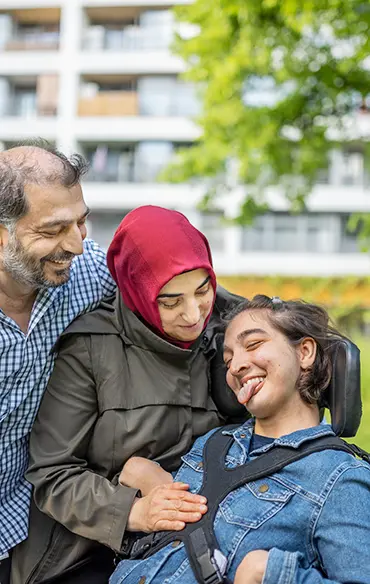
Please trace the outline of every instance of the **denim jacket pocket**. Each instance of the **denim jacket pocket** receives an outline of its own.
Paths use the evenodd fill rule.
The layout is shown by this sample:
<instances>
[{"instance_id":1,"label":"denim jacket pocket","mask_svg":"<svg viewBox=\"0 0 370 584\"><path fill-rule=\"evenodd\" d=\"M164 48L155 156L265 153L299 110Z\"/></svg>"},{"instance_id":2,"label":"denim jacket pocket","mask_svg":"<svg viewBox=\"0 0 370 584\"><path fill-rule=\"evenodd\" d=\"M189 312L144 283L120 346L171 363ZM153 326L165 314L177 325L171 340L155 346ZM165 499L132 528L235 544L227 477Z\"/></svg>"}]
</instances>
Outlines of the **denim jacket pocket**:
<instances>
[{"instance_id":1,"label":"denim jacket pocket","mask_svg":"<svg viewBox=\"0 0 370 584\"><path fill-rule=\"evenodd\" d=\"M203 451L193 450L182 456L183 463L173 479L176 481L188 483L192 485L190 492L194 493L198 493L201 488L203 480ZM226 455L226 466L235 466L235 458Z\"/></svg>"},{"instance_id":2,"label":"denim jacket pocket","mask_svg":"<svg viewBox=\"0 0 370 584\"><path fill-rule=\"evenodd\" d=\"M270 478L266 478L252 482L231 492L220 504L220 510L226 522L232 524L239 525L244 528L251 529L256 529L265 522L277 514L286 504L290 500L294 493L293 491Z\"/></svg>"},{"instance_id":3,"label":"denim jacket pocket","mask_svg":"<svg viewBox=\"0 0 370 584\"><path fill-rule=\"evenodd\" d=\"M200 451L193 450L181 457L184 464L183 468L186 473L187 467L189 467L193 470L200 473L203 473L203 469L202 452Z\"/></svg>"}]
</instances>

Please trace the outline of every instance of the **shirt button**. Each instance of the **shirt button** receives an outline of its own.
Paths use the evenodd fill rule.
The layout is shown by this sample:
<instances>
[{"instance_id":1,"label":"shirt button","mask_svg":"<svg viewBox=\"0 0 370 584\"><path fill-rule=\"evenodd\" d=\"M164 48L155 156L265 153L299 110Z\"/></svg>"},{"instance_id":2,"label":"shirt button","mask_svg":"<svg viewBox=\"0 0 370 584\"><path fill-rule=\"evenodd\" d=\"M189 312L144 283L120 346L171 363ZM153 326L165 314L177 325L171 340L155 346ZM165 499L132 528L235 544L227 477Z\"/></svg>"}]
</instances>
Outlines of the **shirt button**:
<instances>
[{"instance_id":1,"label":"shirt button","mask_svg":"<svg viewBox=\"0 0 370 584\"><path fill-rule=\"evenodd\" d=\"M180 540L176 540L171 544L172 548L175 548L181 543Z\"/></svg>"},{"instance_id":2,"label":"shirt button","mask_svg":"<svg viewBox=\"0 0 370 584\"><path fill-rule=\"evenodd\" d=\"M260 485L258 489L260 493L264 493L268 491L269 490L269 486L267 484L263 484L261 485Z\"/></svg>"},{"instance_id":3,"label":"shirt button","mask_svg":"<svg viewBox=\"0 0 370 584\"><path fill-rule=\"evenodd\" d=\"M141 577L139 581L138 580L138 584L145 584L146 580L146 577Z\"/></svg>"}]
</instances>

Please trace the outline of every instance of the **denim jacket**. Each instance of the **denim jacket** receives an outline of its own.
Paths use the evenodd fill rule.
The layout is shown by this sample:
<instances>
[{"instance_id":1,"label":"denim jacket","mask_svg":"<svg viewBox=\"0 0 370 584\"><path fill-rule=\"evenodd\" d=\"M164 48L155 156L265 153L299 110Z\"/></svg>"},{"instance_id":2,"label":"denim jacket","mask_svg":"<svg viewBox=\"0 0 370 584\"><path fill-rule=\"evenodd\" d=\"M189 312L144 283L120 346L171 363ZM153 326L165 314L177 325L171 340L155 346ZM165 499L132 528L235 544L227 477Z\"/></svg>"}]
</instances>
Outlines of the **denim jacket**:
<instances>
[{"instance_id":1,"label":"denim jacket","mask_svg":"<svg viewBox=\"0 0 370 584\"><path fill-rule=\"evenodd\" d=\"M370 465L342 451L326 450L308 456L289 465L274 475L252 482L233 491L223 500L215 517L214 528L221 550L228 560L227 577L233 581L238 566L248 552L259 549L270 551L262 584L370 584ZM183 544L178 542L173 542L146 560L123 560L110 579L110 584L176 584L196 584ZM324 423L318 426L280 437L270 444L249 452L253 423L249 421L230 433L235 438L226 458L226 466L233 467L242 464L277 445L295 447L324 435L334 435L331 427ZM183 457L183 463L174 478L189 484L193 493L199 492L202 481L202 455L204 444L214 430L195 441L190 452Z\"/></svg>"}]
</instances>

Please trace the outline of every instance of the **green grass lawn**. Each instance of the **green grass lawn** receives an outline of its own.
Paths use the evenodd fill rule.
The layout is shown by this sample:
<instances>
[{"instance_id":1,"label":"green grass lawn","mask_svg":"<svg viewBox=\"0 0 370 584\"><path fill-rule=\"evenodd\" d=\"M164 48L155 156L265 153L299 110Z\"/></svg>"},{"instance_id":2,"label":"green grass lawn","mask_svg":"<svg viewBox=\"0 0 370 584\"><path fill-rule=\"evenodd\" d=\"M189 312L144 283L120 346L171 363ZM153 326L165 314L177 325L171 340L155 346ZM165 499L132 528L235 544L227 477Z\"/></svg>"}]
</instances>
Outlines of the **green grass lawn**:
<instances>
[{"instance_id":1,"label":"green grass lawn","mask_svg":"<svg viewBox=\"0 0 370 584\"><path fill-rule=\"evenodd\" d=\"M360 337L353 339L359 347L361 351L361 386L363 409L362 419L359 431L356 436L351 442L353 442L364 449L370 452L370 338Z\"/></svg>"}]
</instances>

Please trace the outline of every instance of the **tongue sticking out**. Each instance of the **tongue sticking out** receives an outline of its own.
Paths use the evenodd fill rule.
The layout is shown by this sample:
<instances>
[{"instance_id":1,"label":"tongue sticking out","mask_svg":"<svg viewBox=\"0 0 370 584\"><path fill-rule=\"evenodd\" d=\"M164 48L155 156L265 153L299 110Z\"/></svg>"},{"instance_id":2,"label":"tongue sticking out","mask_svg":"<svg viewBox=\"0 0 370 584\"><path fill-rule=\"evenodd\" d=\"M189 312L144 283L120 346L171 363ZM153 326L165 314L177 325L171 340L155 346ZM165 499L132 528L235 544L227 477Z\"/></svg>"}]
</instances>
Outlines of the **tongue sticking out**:
<instances>
[{"instance_id":1,"label":"tongue sticking out","mask_svg":"<svg viewBox=\"0 0 370 584\"><path fill-rule=\"evenodd\" d=\"M249 401L261 388L264 382L265 381L260 379L256 379L248 382L243 385L237 397L240 404L246 405Z\"/></svg>"}]
</instances>

